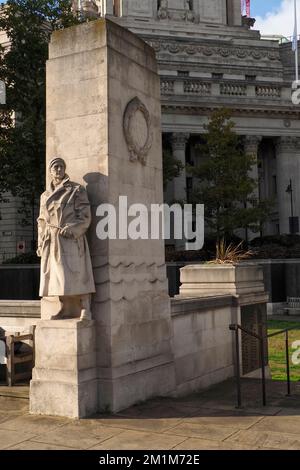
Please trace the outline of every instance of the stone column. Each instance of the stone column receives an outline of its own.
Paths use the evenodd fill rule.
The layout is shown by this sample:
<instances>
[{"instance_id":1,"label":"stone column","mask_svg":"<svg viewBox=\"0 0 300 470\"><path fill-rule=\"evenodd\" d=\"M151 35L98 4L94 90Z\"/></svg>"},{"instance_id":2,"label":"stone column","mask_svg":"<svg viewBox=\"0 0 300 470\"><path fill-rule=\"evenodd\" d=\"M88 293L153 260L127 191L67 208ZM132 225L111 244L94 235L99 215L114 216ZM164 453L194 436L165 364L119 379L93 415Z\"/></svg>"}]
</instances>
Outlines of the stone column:
<instances>
[{"instance_id":1,"label":"stone column","mask_svg":"<svg viewBox=\"0 0 300 470\"><path fill-rule=\"evenodd\" d=\"M174 133L172 137L172 145L173 155L176 159L181 161L184 166L184 168L181 173L180 176L174 179L174 200L186 201L186 195L187 197L186 188L186 171L185 167L186 163L186 145L189 137L189 133Z\"/></svg>"},{"instance_id":2,"label":"stone column","mask_svg":"<svg viewBox=\"0 0 300 470\"><path fill-rule=\"evenodd\" d=\"M174 133L172 137L172 149L174 158L181 161L184 167L181 173L178 177L174 179L173 183L174 193L174 201L181 201L186 202L187 198L186 179L186 167L185 169L186 161L186 145L189 137L189 133ZM177 252L185 249L186 240L184 238L181 240L175 240L175 245Z\"/></svg>"},{"instance_id":3,"label":"stone column","mask_svg":"<svg viewBox=\"0 0 300 470\"><path fill-rule=\"evenodd\" d=\"M259 202L260 198L259 185L259 178L258 163L257 159L258 155L258 148L262 138L261 136L246 136L245 138L244 147L246 155L254 156L255 160L250 172L249 171L249 176L256 181L257 185L253 192L251 196L253 199L253 203L254 205ZM247 238L250 240L258 236L258 233L248 230Z\"/></svg>"},{"instance_id":4,"label":"stone column","mask_svg":"<svg viewBox=\"0 0 300 470\"><path fill-rule=\"evenodd\" d=\"M255 189L253 194L253 198L259 201L259 188L258 184L259 184L258 162L257 160L258 156L258 148L262 138L261 136L246 136L245 139L245 151L246 155L250 155L255 157L255 161L249 173L249 176L254 179L257 183L257 187Z\"/></svg>"},{"instance_id":5,"label":"stone column","mask_svg":"<svg viewBox=\"0 0 300 470\"><path fill-rule=\"evenodd\" d=\"M300 216L300 188L299 184L300 160L300 138L298 137L287 136L278 138L276 145L276 156L277 178L277 192L279 211L280 233L290 233L289 218L291 215L291 195L287 191L291 179L292 182L293 196L293 214L296 218Z\"/></svg>"},{"instance_id":6,"label":"stone column","mask_svg":"<svg viewBox=\"0 0 300 470\"><path fill-rule=\"evenodd\" d=\"M241 4L240 0L227 0L227 15L228 25L233 26L241 26Z\"/></svg>"}]
</instances>

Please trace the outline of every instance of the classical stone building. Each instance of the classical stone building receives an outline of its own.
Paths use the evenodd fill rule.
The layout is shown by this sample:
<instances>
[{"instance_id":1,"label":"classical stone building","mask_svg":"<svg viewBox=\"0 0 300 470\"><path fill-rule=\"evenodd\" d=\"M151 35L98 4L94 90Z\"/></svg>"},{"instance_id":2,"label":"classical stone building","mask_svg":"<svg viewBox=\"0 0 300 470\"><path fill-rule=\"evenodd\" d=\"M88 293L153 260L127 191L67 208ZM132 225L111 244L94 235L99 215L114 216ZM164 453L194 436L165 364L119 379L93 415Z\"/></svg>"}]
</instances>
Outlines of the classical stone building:
<instances>
[{"instance_id":1,"label":"classical stone building","mask_svg":"<svg viewBox=\"0 0 300 470\"><path fill-rule=\"evenodd\" d=\"M253 169L253 174L259 182L256 198L272 198L276 201L273 212L263 228L263 234L290 233L291 202L293 202L293 216L300 217L300 133L299 108L291 103L291 84L294 76L293 55L290 43L281 44L276 40L264 40L255 28L253 19L241 16L241 0L102 0L86 1L74 0L74 8L81 8L91 16L105 16L136 33L155 49L160 69L161 82L162 128L164 142L171 147L174 155L184 163L195 163L202 157L196 146L204 132L203 127L213 110L219 107L231 108L236 125L236 132L243 137L245 147L248 152L257 156L257 164ZM166 199L184 199L193 186L193 179L185 171L168 186ZM19 234L13 238L15 244L26 235ZM3 220L0 220L0 235L4 231ZM291 180L293 192L286 192ZM5 246L0 243L0 252Z\"/></svg>"},{"instance_id":2,"label":"classical stone building","mask_svg":"<svg viewBox=\"0 0 300 470\"><path fill-rule=\"evenodd\" d=\"M139 35L155 49L160 69L161 81L162 127L164 138L171 145L174 155L184 163L195 163L202 156L196 148L203 130L203 126L214 109L224 106L231 109L236 125L236 132L243 137L246 151L257 156L257 164L253 169L253 174L259 182L256 198L272 198L276 201L272 215L263 228L263 234L290 233L291 193L286 191L292 179L293 216L300 217L300 135L299 108L291 103L291 84L294 78L294 60L290 42L281 44L276 40L264 40L255 28L253 19L241 16L241 0L123 0L115 1L109 0L100 2L102 14L112 15L115 21ZM167 198L184 198L193 185L192 179L184 172L168 187Z\"/></svg>"}]
</instances>

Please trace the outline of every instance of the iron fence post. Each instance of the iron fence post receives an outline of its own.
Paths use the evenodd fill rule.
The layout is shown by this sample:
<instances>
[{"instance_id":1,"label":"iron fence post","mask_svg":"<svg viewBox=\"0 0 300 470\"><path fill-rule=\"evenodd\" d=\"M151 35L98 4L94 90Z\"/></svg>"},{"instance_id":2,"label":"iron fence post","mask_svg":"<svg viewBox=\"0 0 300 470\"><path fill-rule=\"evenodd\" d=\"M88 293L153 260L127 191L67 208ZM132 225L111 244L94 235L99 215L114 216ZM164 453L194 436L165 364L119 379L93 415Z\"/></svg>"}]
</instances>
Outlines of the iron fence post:
<instances>
[{"instance_id":1,"label":"iron fence post","mask_svg":"<svg viewBox=\"0 0 300 470\"><path fill-rule=\"evenodd\" d=\"M290 374L289 355L289 343L288 330L286 330L285 335L286 354L286 365L287 383L287 395L289 396L291 395L290 378Z\"/></svg>"}]
</instances>

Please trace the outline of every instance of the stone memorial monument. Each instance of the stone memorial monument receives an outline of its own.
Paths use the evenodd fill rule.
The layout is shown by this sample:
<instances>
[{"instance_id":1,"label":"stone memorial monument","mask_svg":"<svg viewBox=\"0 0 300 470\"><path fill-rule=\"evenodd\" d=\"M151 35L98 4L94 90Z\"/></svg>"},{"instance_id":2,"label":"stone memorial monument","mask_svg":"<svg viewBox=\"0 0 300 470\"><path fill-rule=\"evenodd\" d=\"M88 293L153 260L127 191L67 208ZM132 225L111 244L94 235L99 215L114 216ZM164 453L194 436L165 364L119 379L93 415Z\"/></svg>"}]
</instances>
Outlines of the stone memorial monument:
<instances>
[{"instance_id":1,"label":"stone memorial monument","mask_svg":"<svg viewBox=\"0 0 300 470\"><path fill-rule=\"evenodd\" d=\"M58 155L65 162L71 181L77 181L86 189L91 207L92 220L88 235L96 291L92 298L92 320L80 319L82 308L70 319L61 317L69 314L73 307L62 302L65 291L47 290L48 275L41 293L49 296L42 299L42 318L36 329L36 360L30 392L31 413L83 417L99 410L117 411L137 402L155 396L169 395L175 388L175 375L171 320L164 253L164 241L160 239L131 239L124 231L124 221L119 220L119 232L116 239L98 239L99 206L107 204L117 207L121 196L127 196L128 207L163 203L160 84L154 50L132 33L107 20L101 19L55 32L52 36L47 67L47 161ZM55 223L59 228L48 228L54 238L58 234L62 243L74 242L72 263L81 263L78 281L85 270L90 273L85 256L80 258L72 236L72 212L69 227L65 229L56 217ZM88 216L78 232L81 249L85 244L84 232L88 225ZM86 289L66 292L79 295L94 291L89 275ZM51 195L46 194L45 200L49 217ZM46 262L42 251L43 270ZM85 193L81 188L81 195L84 201ZM60 319L49 320L57 314ZM56 260L55 267L60 268Z\"/></svg>"}]
</instances>

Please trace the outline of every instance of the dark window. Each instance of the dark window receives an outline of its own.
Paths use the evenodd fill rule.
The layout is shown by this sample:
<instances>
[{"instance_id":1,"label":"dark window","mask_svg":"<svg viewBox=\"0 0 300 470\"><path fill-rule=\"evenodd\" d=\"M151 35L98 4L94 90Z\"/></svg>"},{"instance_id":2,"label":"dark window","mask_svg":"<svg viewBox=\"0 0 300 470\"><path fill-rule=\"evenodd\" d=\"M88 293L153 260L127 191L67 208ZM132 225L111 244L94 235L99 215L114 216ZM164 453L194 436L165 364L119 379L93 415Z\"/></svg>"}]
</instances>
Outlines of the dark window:
<instances>
[{"instance_id":1,"label":"dark window","mask_svg":"<svg viewBox=\"0 0 300 470\"><path fill-rule=\"evenodd\" d=\"M177 74L179 78L180 77L188 77L190 76L190 72L187 70L178 70Z\"/></svg>"},{"instance_id":2,"label":"dark window","mask_svg":"<svg viewBox=\"0 0 300 470\"><path fill-rule=\"evenodd\" d=\"M277 179L276 175L274 175L272 176L273 186L273 195L277 195Z\"/></svg>"},{"instance_id":3,"label":"dark window","mask_svg":"<svg viewBox=\"0 0 300 470\"><path fill-rule=\"evenodd\" d=\"M177 72L179 77L188 77L190 73L189 71L179 71Z\"/></svg>"},{"instance_id":4,"label":"dark window","mask_svg":"<svg viewBox=\"0 0 300 470\"><path fill-rule=\"evenodd\" d=\"M223 77L223 73L212 73L212 78L215 79L222 79Z\"/></svg>"}]
</instances>

